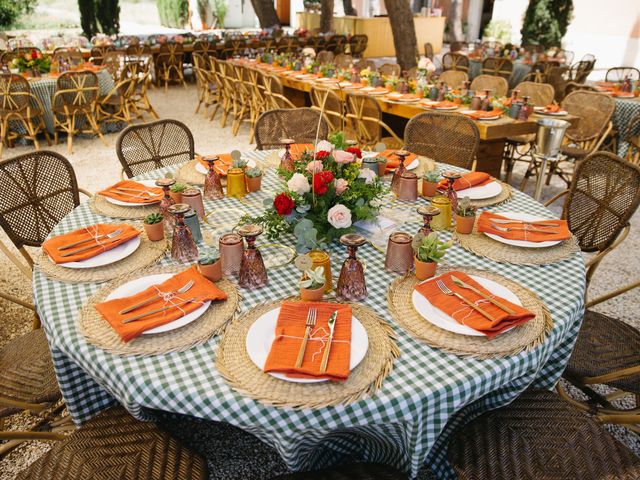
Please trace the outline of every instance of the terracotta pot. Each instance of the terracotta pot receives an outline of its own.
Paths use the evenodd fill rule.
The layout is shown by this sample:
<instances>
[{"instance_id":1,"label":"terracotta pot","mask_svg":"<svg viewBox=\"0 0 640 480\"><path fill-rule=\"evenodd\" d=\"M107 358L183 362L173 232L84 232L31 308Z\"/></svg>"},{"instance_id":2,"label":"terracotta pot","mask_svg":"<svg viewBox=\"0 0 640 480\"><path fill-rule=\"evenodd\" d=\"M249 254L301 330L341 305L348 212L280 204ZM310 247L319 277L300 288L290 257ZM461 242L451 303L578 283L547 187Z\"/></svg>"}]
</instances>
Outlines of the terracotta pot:
<instances>
[{"instance_id":1,"label":"terracotta pot","mask_svg":"<svg viewBox=\"0 0 640 480\"><path fill-rule=\"evenodd\" d=\"M415 256L415 274L418 280L425 280L434 276L436 272L437 266L437 262L424 262L419 260Z\"/></svg>"},{"instance_id":2,"label":"terracotta pot","mask_svg":"<svg viewBox=\"0 0 640 480\"><path fill-rule=\"evenodd\" d=\"M324 293L324 284L322 286L316 289L311 289L301 288L300 291L301 301L321 301L323 297Z\"/></svg>"},{"instance_id":3,"label":"terracotta pot","mask_svg":"<svg viewBox=\"0 0 640 480\"><path fill-rule=\"evenodd\" d=\"M176 204L178 203L182 203L182 192L176 192L170 191L169 194Z\"/></svg>"},{"instance_id":4,"label":"terracotta pot","mask_svg":"<svg viewBox=\"0 0 640 480\"><path fill-rule=\"evenodd\" d=\"M431 182L424 180L423 179L422 188L422 195L426 197L434 197L437 193L438 182Z\"/></svg>"},{"instance_id":5,"label":"terracotta pot","mask_svg":"<svg viewBox=\"0 0 640 480\"><path fill-rule=\"evenodd\" d=\"M160 222L153 224L148 224L144 223L144 229L147 236L151 241L158 241L164 239L164 220Z\"/></svg>"},{"instance_id":6,"label":"terracotta pot","mask_svg":"<svg viewBox=\"0 0 640 480\"><path fill-rule=\"evenodd\" d=\"M199 263L198 265L198 269L202 275L213 282L219 281L222 277L222 263L220 259L212 264L208 264L204 265Z\"/></svg>"},{"instance_id":7,"label":"terracotta pot","mask_svg":"<svg viewBox=\"0 0 640 480\"><path fill-rule=\"evenodd\" d=\"M463 234L470 234L473 229L475 221L476 216L468 216L464 217L456 214L456 232Z\"/></svg>"},{"instance_id":8,"label":"terracotta pot","mask_svg":"<svg viewBox=\"0 0 640 480\"><path fill-rule=\"evenodd\" d=\"M246 177L246 182L248 191L251 192L256 192L260 190L261 189L261 185L262 175L261 176L255 177Z\"/></svg>"},{"instance_id":9,"label":"terracotta pot","mask_svg":"<svg viewBox=\"0 0 640 480\"><path fill-rule=\"evenodd\" d=\"M387 162L378 162L378 174L380 177L384 176L386 172L386 168Z\"/></svg>"}]
</instances>

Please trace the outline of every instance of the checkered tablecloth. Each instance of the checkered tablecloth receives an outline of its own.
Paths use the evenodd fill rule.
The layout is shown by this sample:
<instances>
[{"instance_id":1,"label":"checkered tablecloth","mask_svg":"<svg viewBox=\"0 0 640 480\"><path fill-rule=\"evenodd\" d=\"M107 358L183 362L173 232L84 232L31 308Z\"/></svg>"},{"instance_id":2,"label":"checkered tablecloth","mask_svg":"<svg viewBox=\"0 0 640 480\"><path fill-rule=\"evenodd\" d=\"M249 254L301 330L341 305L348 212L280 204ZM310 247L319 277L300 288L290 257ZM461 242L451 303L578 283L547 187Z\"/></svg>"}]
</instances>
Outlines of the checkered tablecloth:
<instances>
[{"instance_id":1,"label":"checkered tablecloth","mask_svg":"<svg viewBox=\"0 0 640 480\"><path fill-rule=\"evenodd\" d=\"M183 352L145 357L128 357L110 354L87 343L79 330L77 318L85 300L102 286L95 284L66 284L47 279L37 269L34 274L34 291L37 304L50 345L60 387L74 421L80 424L116 402L122 404L135 416L142 419L149 418L144 409L160 409L233 424L254 434L277 449L291 469L315 468L334 463L345 455L394 465L414 475L426 461L445 479L451 474L445 461L445 443L451 427L469 416L507 403L531 384L547 388L554 385L563 369L573 346L582 317L585 282L583 260L580 254L557 264L546 266L523 266L498 263L480 258L454 245L447 254L446 263L488 269L520 283L538 294L553 313L554 328L547 340L534 350L499 359L462 358L430 347L414 339L392 320L387 307L386 291L395 276L384 271L384 253L365 245L357 254L367 263L366 277L369 296L364 302L393 325L401 352L391 373L372 397L344 406L297 410L267 406L232 390L215 369L217 338ZM246 197L246 202L226 198L216 202L206 202L207 211L215 210L209 221L219 227L203 227L219 234L242 211L253 214L261 212L263 200L273 195L279 181L273 171L267 171L263 180L263 191ZM292 265L270 270L268 287L253 291L242 291L242 310L298 293L298 274ZM84 203L57 226L52 234L59 234L96 222L115 221L93 214ZM512 201L491 210L524 212L549 216L550 212L526 195L516 191ZM422 222L414 212L416 206L394 203L395 211L408 214L402 230L414 233ZM329 246L334 277L338 275L346 251L338 244ZM168 168L141 177L152 179L176 168ZM265 152L251 152L244 155L259 160L264 158ZM293 246L293 237L283 236L278 241ZM463 417L458 413L467 406L471 411ZM172 262L166 257L161 263L168 266ZM271 242L261 237L258 244Z\"/></svg>"},{"instance_id":2,"label":"checkered tablecloth","mask_svg":"<svg viewBox=\"0 0 640 480\"><path fill-rule=\"evenodd\" d=\"M624 139L630 134L640 134L640 123L636 132L629 132L629 124L632 118L640 114L640 98L628 99L615 98L616 107L614 111L612 120L613 126L618 132L618 136L619 140L618 145L618 155L624 157L628 148L628 143Z\"/></svg>"}]
</instances>

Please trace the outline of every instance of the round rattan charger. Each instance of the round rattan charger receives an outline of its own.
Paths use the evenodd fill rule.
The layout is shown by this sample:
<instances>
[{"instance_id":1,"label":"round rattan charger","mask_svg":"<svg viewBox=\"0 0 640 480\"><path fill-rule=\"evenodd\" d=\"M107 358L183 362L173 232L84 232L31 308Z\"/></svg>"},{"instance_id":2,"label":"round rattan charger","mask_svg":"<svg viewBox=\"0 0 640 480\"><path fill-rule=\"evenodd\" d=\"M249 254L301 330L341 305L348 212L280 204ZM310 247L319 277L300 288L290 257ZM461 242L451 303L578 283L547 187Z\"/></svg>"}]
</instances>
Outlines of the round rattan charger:
<instances>
[{"instance_id":1,"label":"round rattan charger","mask_svg":"<svg viewBox=\"0 0 640 480\"><path fill-rule=\"evenodd\" d=\"M131 206L123 206L114 204L110 202L102 195L97 194L89 199L88 204L93 213L94 213L112 218L137 220L145 218L149 214L159 212L159 207L157 203L151 205Z\"/></svg>"},{"instance_id":2,"label":"round rattan charger","mask_svg":"<svg viewBox=\"0 0 640 480\"><path fill-rule=\"evenodd\" d=\"M128 342L124 342L111 326L95 309L95 305L104 301L111 292L120 286L130 281L144 276L165 273L179 273L185 267L165 267L154 267L138 271L110 283L90 297L80 313L79 320L80 329L88 342L111 353L122 355L131 355L144 356L183 351L206 341L213 336L222 333L238 308L239 296L235 286L226 279L216 282L216 286L225 292L229 298L223 302L213 302L204 314L196 320L180 328L164 333L149 335L142 335Z\"/></svg>"},{"instance_id":3,"label":"round rattan charger","mask_svg":"<svg viewBox=\"0 0 640 480\"><path fill-rule=\"evenodd\" d=\"M544 340L553 327L552 317L544 304L535 293L506 278L491 272L464 267L448 268L439 266L438 274L451 270L463 272L469 275L478 275L495 281L505 286L518 296L523 306L534 313L536 317L528 322L501 334L490 340L486 337L462 335L443 330L429 322L416 311L411 298L416 284L420 281L413 275L408 275L395 279L388 289L387 296L389 308L394 319L415 337L433 347L461 356L472 356L482 358L496 358L512 355L535 348Z\"/></svg>"},{"instance_id":4,"label":"round rattan charger","mask_svg":"<svg viewBox=\"0 0 640 480\"><path fill-rule=\"evenodd\" d=\"M400 355L391 326L369 309L361 305L351 304L353 315L360 321L367 331L369 346L365 357L357 367L353 369L345 382L326 382L306 384L290 382L276 378L264 372L253 363L246 350L246 337L249 329L258 318L267 312L281 305L281 301L275 301L252 309L233 321L221 340L218 351L216 365L219 371L231 387L239 392L265 404L294 408L318 408L335 405L352 403L374 393L381 385L392 369L393 361Z\"/></svg>"}]
</instances>

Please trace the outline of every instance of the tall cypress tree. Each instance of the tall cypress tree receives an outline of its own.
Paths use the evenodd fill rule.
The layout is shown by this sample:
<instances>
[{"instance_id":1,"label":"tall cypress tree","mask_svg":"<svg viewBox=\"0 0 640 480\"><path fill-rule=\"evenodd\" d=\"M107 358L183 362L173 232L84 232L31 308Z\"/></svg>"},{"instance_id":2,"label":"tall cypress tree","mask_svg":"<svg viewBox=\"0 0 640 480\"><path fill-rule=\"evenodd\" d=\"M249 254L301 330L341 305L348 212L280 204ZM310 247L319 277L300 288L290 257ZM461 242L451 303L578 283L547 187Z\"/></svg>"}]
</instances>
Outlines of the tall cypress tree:
<instances>
[{"instance_id":1,"label":"tall cypress tree","mask_svg":"<svg viewBox=\"0 0 640 480\"><path fill-rule=\"evenodd\" d=\"M81 19L81 26L86 37L90 39L99 32L110 35L119 33L119 17L120 11L119 4L119 0L78 0Z\"/></svg>"},{"instance_id":2,"label":"tall cypress tree","mask_svg":"<svg viewBox=\"0 0 640 480\"><path fill-rule=\"evenodd\" d=\"M542 45L546 48L554 46L560 47L562 39L566 33L572 15L573 5L573 0L530 0L524 17L523 26L521 32L522 38L521 43L524 45Z\"/></svg>"}]
</instances>

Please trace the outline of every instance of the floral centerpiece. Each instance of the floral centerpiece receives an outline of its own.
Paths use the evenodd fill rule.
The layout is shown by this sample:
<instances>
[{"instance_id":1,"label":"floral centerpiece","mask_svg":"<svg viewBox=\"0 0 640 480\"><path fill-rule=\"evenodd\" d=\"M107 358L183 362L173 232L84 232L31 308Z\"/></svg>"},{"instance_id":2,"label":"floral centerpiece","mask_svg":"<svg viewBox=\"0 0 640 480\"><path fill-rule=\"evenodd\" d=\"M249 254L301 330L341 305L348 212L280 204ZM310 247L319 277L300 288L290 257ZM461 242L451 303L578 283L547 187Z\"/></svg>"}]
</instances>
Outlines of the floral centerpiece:
<instances>
[{"instance_id":1,"label":"floral centerpiece","mask_svg":"<svg viewBox=\"0 0 640 480\"><path fill-rule=\"evenodd\" d=\"M332 135L329 141L324 140L317 143L314 151L304 151L299 160L294 161L294 171L278 169L278 173L284 182L283 187L273 200L265 200L266 210L261 216L251 218L247 215L241 219L241 223L258 223L264 227L268 238L275 238L284 233L293 233L297 239L297 250L301 252L316 248L354 230L353 223L360 220L373 220L378 215L382 196L387 193L387 189L377 175L371 169L361 169L357 161L361 156L360 150L353 147L346 148L344 135L338 132Z\"/></svg>"},{"instance_id":2,"label":"floral centerpiece","mask_svg":"<svg viewBox=\"0 0 640 480\"><path fill-rule=\"evenodd\" d=\"M51 58L34 49L30 52L24 52L15 57L11 64L16 68L18 68L21 73L28 71L44 73L48 73L50 71L51 63Z\"/></svg>"}]
</instances>

